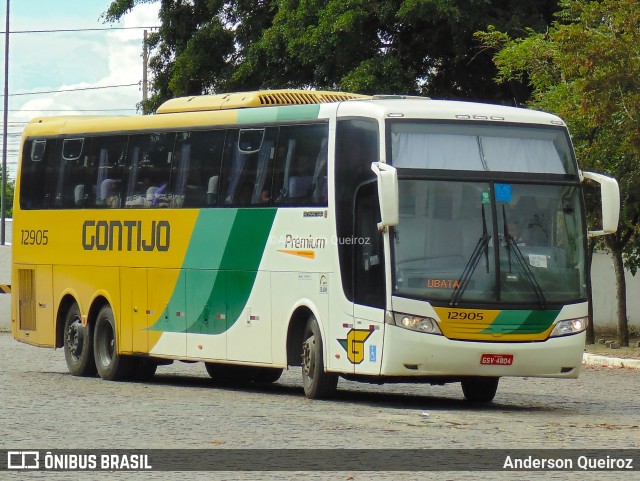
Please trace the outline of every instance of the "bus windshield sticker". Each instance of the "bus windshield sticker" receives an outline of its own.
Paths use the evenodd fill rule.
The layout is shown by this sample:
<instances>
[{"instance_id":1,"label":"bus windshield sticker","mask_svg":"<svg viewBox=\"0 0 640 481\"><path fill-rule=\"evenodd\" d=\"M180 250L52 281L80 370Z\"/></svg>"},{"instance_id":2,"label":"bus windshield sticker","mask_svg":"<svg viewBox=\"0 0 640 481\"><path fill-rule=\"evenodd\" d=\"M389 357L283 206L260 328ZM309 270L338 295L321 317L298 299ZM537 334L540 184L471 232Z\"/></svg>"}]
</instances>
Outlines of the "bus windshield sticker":
<instances>
[{"instance_id":1,"label":"bus windshield sticker","mask_svg":"<svg viewBox=\"0 0 640 481\"><path fill-rule=\"evenodd\" d=\"M512 191L511 184L495 184L495 192L496 202L512 203Z\"/></svg>"},{"instance_id":2,"label":"bus windshield sticker","mask_svg":"<svg viewBox=\"0 0 640 481\"><path fill-rule=\"evenodd\" d=\"M533 267L543 268L547 268L548 267L547 262L547 256L545 255L533 254L529 254L529 264Z\"/></svg>"}]
</instances>

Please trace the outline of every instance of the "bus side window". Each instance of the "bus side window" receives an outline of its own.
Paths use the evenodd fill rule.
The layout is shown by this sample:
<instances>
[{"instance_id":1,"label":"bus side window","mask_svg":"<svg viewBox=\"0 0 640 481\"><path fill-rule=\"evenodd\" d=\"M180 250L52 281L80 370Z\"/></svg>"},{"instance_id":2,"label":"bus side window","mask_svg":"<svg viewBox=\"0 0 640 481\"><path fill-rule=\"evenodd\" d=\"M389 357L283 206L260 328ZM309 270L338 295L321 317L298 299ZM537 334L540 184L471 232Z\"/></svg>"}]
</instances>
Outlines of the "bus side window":
<instances>
[{"instance_id":1,"label":"bus side window","mask_svg":"<svg viewBox=\"0 0 640 481\"><path fill-rule=\"evenodd\" d=\"M354 237L354 228L356 224L354 208L356 193L359 187L375 179L375 175L371 169L371 163L379 160L378 125L375 120L362 118L338 121L336 134L335 187L336 217L338 240ZM355 257L353 244L343 242L338 242L338 251L343 289L346 296L349 300L353 300L354 292L354 283L352 263Z\"/></svg>"},{"instance_id":2,"label":"bus side window","mask_svg":"<svg viewBox=\"0 0 640 481\"><path fill-rule=\"evenodd\" d=\"M127 165L125 173L126 196L125 201L125 207L145 208L168 207L168 194L174 145L176 133L156 133L135 135L130 137L127 153Z\"/></svg>"},{"instance_id":3,"label":"bus side window","mask_svg":"<svg viewBox=\"0 0 640 481\"><path fill-rule=\"evenodd\" d=\"M275 138L277 129L269 127L270 128L230 130L228 134L225 149L222 173L222 202L227 205L240 206L266 206L270 204L273 172L273 165ZM211 187L215 189L215 180L213 183Z\"/></svg>"},{"instance_id":4,"label":"bus side window","mask_svg":"<svg viewBox=\"0 0 640 481\"><path fill-rule=\"evenodd\" d=\"M23 149L23 155L20 180L20 207L26 210L48 208L50 201L50 196L51 180L53 176L53 154L56 149L56 140L52 139L27 140Z\"/></svg>"},{"instance_id":5,"label":"bus side window","mask_svg":"<svg viewBox=\"0 0 640 481\"><path fill-rule=\"evenodd\" d=\"M114 208L120 207L122 195L122 182L127 143L127 136L113 136L93 137L89 151L87 166L88 171L86 183L84 187L85 207Z\"/></svg>"},{"instance_id":6,"label":"bus side window","mask_svg":"<svg viewBox=\"0 0 640 481\"><path fill-rule=\"evenodd\" d=\"M328 151L327 143L328 133L328 124L314 124L312 125L301 125L281 128L278 143L276 155L276 168L274 178L275 203L279 205L300 206L326 206L328 201L327 163Z\"/></svg>"},{"instance_id":7,"label":"bus side window","mask_svg":"<svg viewBox=\"0 0 640 481\"><path fill-rule=\"evenodd\" d=\"M216 205L217 195L217 188L226 132L222 129L212 131L198 131L178 133L174 154L171 176L170 203L171 207L178 207L193 208L211 206Z\"/></svg>"},{"instance_id":8,"label":"bus side window","mask_svg":"<svg viewBox=\"0 0 640 481\"><path fill-rule=\"evenodd\" d=\"M385 278L382 233L377 229L377 224L380 220L380 213L377 189L377 183L372 182L360 188L356 194L354 240L354 303L380 308L385 307Z\"/></svg>"},{"instance_id":9,"label":"bus side window","mask_svg":"<svg viewBox=\"0 0 640 481\"><path fill-rule=\"evenodd\" d=\"M55 154L54 192L53 201L53 208L80 208L84 206L84 186L87 171L86 166L86 146L90 143L83 138L67 138L62 141L62 149Z\"/></svg>"}]
</instances>

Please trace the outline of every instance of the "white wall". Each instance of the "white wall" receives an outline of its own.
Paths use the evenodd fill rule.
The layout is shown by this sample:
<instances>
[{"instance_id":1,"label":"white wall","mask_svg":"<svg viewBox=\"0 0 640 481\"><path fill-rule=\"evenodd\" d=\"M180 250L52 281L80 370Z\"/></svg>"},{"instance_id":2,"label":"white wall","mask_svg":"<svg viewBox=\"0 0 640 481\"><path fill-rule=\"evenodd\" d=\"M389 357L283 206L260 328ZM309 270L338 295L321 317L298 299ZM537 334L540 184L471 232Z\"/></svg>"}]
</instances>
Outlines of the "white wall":
<instances>
[{"instance_id":1,"label":"white wall","mask_svg":"<svg viewBox=\"0 0 640 481\"><path fill-rule=\"evenodd\" d=\"M11 284L11 247L10 245L12 241L12 219L5 219L5 241L7 245L0 245L0 284ZM0 331L11 331L11 294L0 294Z\"/></svg>"},{"instance_id":2,"label":"white wall","mask_svg":"<svg viewBox=\"0 0 640 481\"><path fill-rule=\"evenodd\" d=\"M0 284L11 284L11 248L8 244L4 246L0 245ZM10 331L11 325L11 294L0 294L0 331Z\"/></svg>"},{"instance_id":3,"label":"white wall","mask_svg":"<svg viewBox=\"0 0 640 481\"><path fill-rule=\"evenodd\" d=\"M594 310L594 323L596 328L606 326L615 327L617 323L616 312L617 305L616 296L615 277L612 258L608 254L602 253L594 254L591 272ZM626 275L627 313L630 325L640 329L640 272L634 277L627 270Z\"/></svg>"}]
</instances>

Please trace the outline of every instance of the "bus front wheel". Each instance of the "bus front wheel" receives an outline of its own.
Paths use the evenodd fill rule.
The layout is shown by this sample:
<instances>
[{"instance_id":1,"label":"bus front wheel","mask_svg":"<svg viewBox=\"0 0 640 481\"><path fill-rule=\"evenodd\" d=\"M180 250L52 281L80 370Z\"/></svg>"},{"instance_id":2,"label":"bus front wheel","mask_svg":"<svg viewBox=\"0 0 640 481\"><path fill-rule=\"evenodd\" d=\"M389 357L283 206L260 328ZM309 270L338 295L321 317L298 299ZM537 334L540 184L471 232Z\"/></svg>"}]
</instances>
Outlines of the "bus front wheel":
<instances>
[{"instance_id":1,"label":"bus front wheel","mask_svg":"<svg viewBox=\"0 0 640 481\"><path fill-rule=\"evenodd\" d=\"M131 377L135 359L131 357L120 355L117 350L115 322L112 310L108 304L101 308L95 323L94 336L94 354L96 367L99 375L103 379L113 381L126 379Z\"/></svg>"},{"instance_id":2,"label":"bus front wheel","mask_svg":"<svg viewBox=\"0 0 640 481\"><path fill-rule=\"evenodd\" d=\"M79 307L75 302L70 308L66 315L64 327L64 349L65 359L69 373L75 376L93 376L96 372L96 367L93 354L92 331L90 324L83 326Z\"/></svg>"},{"instance_id":3,"label":"bus front wheel","mask_svg":"<svg viewBox=\"0 0 640 481\"><path fill-rule=\"evenodd\" d=\"M493 400L497 391L499 381L499 377L471 377L461 381L463 393L466 400L473 403L487 403Z\"/></svg>"},{"instance_id":4,"label":"bus front wheel","mask_svg":"<svg viewBox=\"0 0 640 481\"><path fill-rule=\"evenodd\" d=\"M302 352L302 373L304 392L307 397L313 399L327 398L333 394L337 387L338 375L334 373L329 373L325 371L324 366L322 336L316 318L311 316L306 325L303 337Z\"/></svg>"}]
</instances>

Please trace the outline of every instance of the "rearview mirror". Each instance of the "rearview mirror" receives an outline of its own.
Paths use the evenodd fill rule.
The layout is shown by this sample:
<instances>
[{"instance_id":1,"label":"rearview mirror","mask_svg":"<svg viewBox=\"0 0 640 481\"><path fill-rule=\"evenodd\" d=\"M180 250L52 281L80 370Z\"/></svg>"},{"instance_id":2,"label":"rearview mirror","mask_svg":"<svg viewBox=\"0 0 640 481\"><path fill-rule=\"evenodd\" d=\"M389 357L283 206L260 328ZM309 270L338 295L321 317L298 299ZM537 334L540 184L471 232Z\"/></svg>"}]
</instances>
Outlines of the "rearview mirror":
<instances>
[{"instance_id":1,"label":"rearview mirror","mask_svg":"<svg viewBox=\"0 0 640 481\"><path fill-rule=\"evenodd\" d=\"M381 220L378 224L378 230L384 230L389 227L396 226L399 222L399 207L398 184L397 170L393 167L381 162L373 162L371 168L377 177L378 185L378 192Z\"/></svg>"},{"instance_id":2,"label":"rearview mirror","mask_svg":"<svg viewBox=\"0 0 640 481\"><path fill-rule=\"evenodd\" d=\"M619 187L617 181L610 177L600 174L589 172L582 172L582 178L592 180L600 184L602 217L602 230L588 232L588 237L600 236L615 233L618 227L620 207L620 200Z\"/></svg>"}]
</instances>

